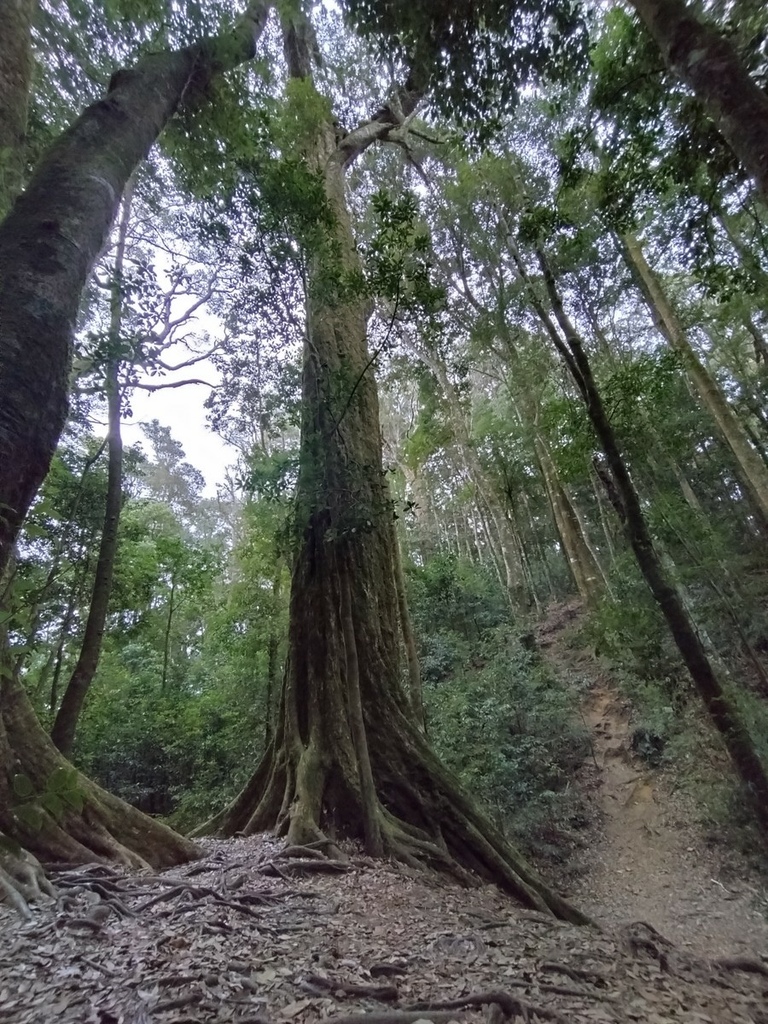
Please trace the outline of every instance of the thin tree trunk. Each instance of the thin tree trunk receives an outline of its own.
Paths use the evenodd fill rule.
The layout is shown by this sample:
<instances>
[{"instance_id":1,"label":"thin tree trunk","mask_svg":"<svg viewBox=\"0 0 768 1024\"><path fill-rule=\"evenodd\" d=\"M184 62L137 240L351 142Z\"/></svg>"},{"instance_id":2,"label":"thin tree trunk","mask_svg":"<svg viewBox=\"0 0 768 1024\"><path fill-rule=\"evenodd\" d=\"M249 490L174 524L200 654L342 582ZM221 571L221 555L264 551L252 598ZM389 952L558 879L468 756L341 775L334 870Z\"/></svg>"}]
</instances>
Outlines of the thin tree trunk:
<instances>
[{"instance_id":1,"label":"thin tree trunk","mask_svg":"<svg viewBox=\"0 0 768 1024\"><path fill-rule=\"evenodd\" d=\"M265 728L265 746L269 745L273 737L273 726L274 716L273 712L274 696L278 686L280 635L273 619L269 634L267 652L267 682ZM278 570L273 581L272 589L273 605L272 614L276 616L279 601L281 586L281 572Z\"/></svg>"},{"instance_id":2,"label":"thin tree trunk","mask_svg":"<svg viewBox=\"0 0 768 1024\"><path fill-rule=\"evenodd\" d=\"M566 314L554 276L543 252L538 249L537 254L552 310L562 335L542 306L534 290L529 293L544 325L572 375L585 403L590 421L602 447L617 495L620 514L639 567L663 614L683 660L715 727L720 735L745 788L764 836L768 840L768 776L748 730L736 706L724 690L709 660L706 650L688 613L681 595L664 570L661 558L653 542L638 494L620 450L618 442L593 376L591 367L579 334ZM530 281L521 262L520 268L525 280Z\"/></svg>"},{"instance_id":3,"label":"thin tree trunk","mask_svg":"<svg viewBox=\"0 0 768 1024\"><path fill-rule=\"evenodd\" d=\"M632 234L626 234L623 238L626 259L636 278L657 326L672 347L680 356L684 366L703 404L715 422L722 436L732 451L738 471L764 521L768 524L768 468L750 442L736 414L726 400L712 376L701 362L687 339L684 328L666 295L657 276L648 265L638 241Z\"/></svg>"},{"instance_id":4,"label":"thin tree trunk","mask_svg":"<svg viewBox=\"0 0 768 1024\"><path fill-rule=\"evenodd\" d=\"M161 691L165 692L167 684L168 672L170 660L170 642L175 606L176 580L172 575L168 607L168 611L164 633L163 660L161 679Z\"/></svg>"},{"instance_id":5,"label":"thin tree trunk","mask_svg":"<svg viewBox=\"0 0 768 1024\"><path fill-rule=\"evenodd\" d=\"M764 200L768 203L768 97L744 67L733 44L715 29L697 18L683 0L628 0L655 40L667 65L697 96L757 186Z\"/></svg>"},{"instance_id":6,"label":"thin tree trunk","mask_svg":"<svg viewBox=\"0 0 768 1024\"><path fill-rule=\"evenodd\" d=\"M563 545L565 556L580 595L590 604L595 604L607 585L598 561L584 535L581 522L571 501L560 480L554 463L544 440L537 434L534 439L534 444L556 525Z\"/></svg>"},{"instance_id":7,"label":"thin tree trunk","mask_svg":"<svg viewBox=\"0 0 768 1024\"><path fill-rule=\"evenodd\" d=\"M420 726L424 728L424 710L422 686L419 658L408 605L405 578L403 570L402 557L397 530L393 518L391 528L391 550L401 632L407 660L411 699L416 718Z\"/></svg>"},{"instance_id":8,"label":"thin tree trunk","mask_svg":"<svg viewBox=\"0 0 768 1024\"><path fill-rule=\"evenodd\" d=\"M456 390L450 381L444 363L422 346L411 344L411 350L430 370L439 384L447 404L455 441L464 462L468 474L483 499L495 529L501 562L504 568L505 588L511 607L515 610L525 608L528 604L519 538L515 529L502 508L494 487L471 442L464 415Z\"/></svg>"},{"instance_id":9,"label":"thin tree trunk","mask_svg":"<svg viewBox=\"0 0 768 1024\"><path fill-rule=\"evenodd\" d=\"M108 412L108 431L107 436L108 470L106 501L95 576L84 634L78 659L64 693L51 733L52 741L65 756L69 756L73 747L78 721L87 695L98 667L111 597L123 494L123 444L121 430L122 406L119 377L124 307L124 265L134 185L131 179L126 188L119 225L110 301L110 321L106 370L106 389Z\"/></svg>"},{"instance_id":10,"label":"thin tree trunk","mask_svg":"<svg viewBox=\"0 0 768 1024\"><path fill-rule=\"evenodd\" d=\"M31 24L37 8L37 0L5 0L0 5L0 222L4 218L23 184L26 161L26 139L28 107L34 65L31 41Z\"/></svg>"}]
</instances>

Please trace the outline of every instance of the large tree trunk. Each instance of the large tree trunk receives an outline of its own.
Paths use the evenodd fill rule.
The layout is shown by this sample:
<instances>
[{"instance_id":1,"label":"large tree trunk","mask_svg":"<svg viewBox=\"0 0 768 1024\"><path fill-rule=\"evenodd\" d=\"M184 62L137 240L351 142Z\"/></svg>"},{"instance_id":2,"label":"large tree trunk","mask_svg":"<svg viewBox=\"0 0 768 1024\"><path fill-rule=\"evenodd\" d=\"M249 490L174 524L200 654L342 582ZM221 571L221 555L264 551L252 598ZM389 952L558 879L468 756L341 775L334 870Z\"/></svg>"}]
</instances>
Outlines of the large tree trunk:
<instances>
[{"instance_id":1,"label":"large tree trunk","mask_svg":"<svg viewBox=\"0 0 768 1024\"><path fill-rule=\"evenodd\" d=\"M716 30L698 19L683 0L628 0L655 40L667 65L696 94L735 153L755 182L764 200L768 203L768 97L751 77L741 61L732 43Z\"/></svg>"},{"instance_id":2,"label":"large tree trunk","mask_svg":"<svg viewBox=\"0 0 768 1024\"><path fill-rule=\"evenodd\" d=\"M25 514L48 469L65 421L73 336L82 293L94 263L106 241L127 181L184 98L196 98L214 75L250 59L267 19L268 4L260 0L253 2L232 30L181 50L147 55L133 69L115 74L106 97L90 106L48 150L26 189L0 227L0 563L1 580ZM43 811L33 828L19 811L13 778L24 775L36 795L44 794L58 771L69 767L42 728L14 673L5 636L0 634L0 842L10 838L45 859L79 862L104 857L129 863L162 866L194 858L196 846L78 776L83 808L64 806L59 817Z\"/></svg>"},{"instance_id":3,"label":"large tree trunk","mask_svg":"<svg viewBox=\"0 0 768 1024\"><path fill-rule=\"evenodd\" d=\"M746 486L764 523L768 523L768 468L749 440L737 415L725 398L713 377L698 357L687 338L685 330L663 288L659 279L647 263L639 241L632 233L623 235L622 246L626 261L643 295L657 327L680 357L684 367L701 400L733 454L739 476Z\"/></svg>"},{"instance_id":4,"label":"large tree trunk","mask_svg":"<svg viewBox=\"0 0 768 1024\"><path fill-rule=\"evenodd\" d=\"M65 421L73 336L83 287L110 232L126 183L184 97L197 93L214 74L233 67L250 58L266 20L267 3L254 3L233 30L178 51L149 54L130 70L116 73L106 97L91 105L49 149L24 192L0 227L0 384L3 396L0 413L0 570L4 566L27 509L47 471Z\"/></svg>"},{"instance_id":5,"label":"large tree trunk","mask_svg":"<svg viewBox=\"0 0 768 1024\"><path fill-rule=\"evenodd\" d=\"M714 726L720 734L734 766L741 779L764 837L768 841L768 776L749 731L736 705L726 692L717 676L681 594L668 575L653 541L637 491L621 452L619 444L592 373L592 369L580 336L565 311L555 277L543 252L538 250L537 255L554 319L543 306L534 287L530 292L532 302L554 344L571 374L584 400L589 418L605 456L615 497L615 504L641 572L663 615L685 665ZM515 257L525 281L532 284L516 250Z\"/></svg>"},{"instance_id":6,"label":"large tree trunk","mask_svg":"<svg viewBox=\"0 0 768 1024\"><path fill-rule=\"evenodd\" d=\"M495 881L530 905L576 921L585 919L547 888L460 791L427 744L399 675L399 616L391 546L393 510L383 468L377 391L367 346L368 304L364 298L334 298L324 259L332 254L342 272L359 268L346 202L344 170L330 116L319 120L304 152L309 168L322 176L334 223L321 253L311 253L304 357L302 433L296 512L298 550L292 576L288 659L275 738L248 784L232 803L203 828L225 835L274 828L291 843L305 844L340 835L360 838L371 853L385 852L410 861L424 859L465 879L469 869ZM286 30L286 51L290 73L310 86L308 34L303 25Z\"/></svg>"},{"instance_id":7,"label":"large tree trunk","mask_svg":"<svg viewBox=\"0 0 768 1024\"><path fill-rule=\"evenodd\" d=\"M168 828L108 793L78 773L72 800L60 800L61 806L47 811L41 802L59 773L74 771L42 729L23 688L8 667L7 655L0 663L0 833L11 838L42 861L81 863L107 858L130 867L165 867L193 859L199 855L197 847ZM34 796L21 798L13 781L24 777Z\"/></svg>"},{"instance_id":8,"label":"large tree trunk","mask_svg":"<svg viewBox=\"0 0 768 1024\"><path fill-rule=\"evenodd\" d=\"M108 413L107 449L108 453L108 476L104 519L102 527L97 565L86 624L78 660L67 685L51 731L52 741L66 757L71 753L80 714L98 666L111 595L123 494L123 445L121 429L122 403L120 389L120 350L123 320L124 286L123 280L125 251L130 218L133 187L132 182L126 189L119 227L110 300L110 323L106 372L106 386Z\"/></svg>"}]
</instances>

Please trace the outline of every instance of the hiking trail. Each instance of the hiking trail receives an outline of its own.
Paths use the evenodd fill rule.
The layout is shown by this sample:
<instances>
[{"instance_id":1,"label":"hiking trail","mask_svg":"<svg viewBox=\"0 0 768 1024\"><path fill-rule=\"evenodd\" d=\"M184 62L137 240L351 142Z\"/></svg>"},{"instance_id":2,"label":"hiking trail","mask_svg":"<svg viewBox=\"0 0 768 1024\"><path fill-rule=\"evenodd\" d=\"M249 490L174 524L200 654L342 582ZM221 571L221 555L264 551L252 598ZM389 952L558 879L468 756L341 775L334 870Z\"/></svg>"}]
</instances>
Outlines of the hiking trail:
<instances>
[{"instance_id":1,"label":"hiking trail","mask_svg":"<svg viewBox=\"0 0 768 1024\"><path fill-rule=\"evenodd\" d=\"M669 776L632 752L631 707L594 656L568 647L568 637L578 619L580 606L572 602L554 607L536 632L542 654L559 673L577 673L590 683L581 713L590 732L592 749L579 774L579 783L596 815L592 839L583 857L582 871L568 897L602 924L644 920L681 948L704 956L768 955L768 896L764 885L737 851L708 843L689 803L671 790Z\"/></svg>"}]
</instances>

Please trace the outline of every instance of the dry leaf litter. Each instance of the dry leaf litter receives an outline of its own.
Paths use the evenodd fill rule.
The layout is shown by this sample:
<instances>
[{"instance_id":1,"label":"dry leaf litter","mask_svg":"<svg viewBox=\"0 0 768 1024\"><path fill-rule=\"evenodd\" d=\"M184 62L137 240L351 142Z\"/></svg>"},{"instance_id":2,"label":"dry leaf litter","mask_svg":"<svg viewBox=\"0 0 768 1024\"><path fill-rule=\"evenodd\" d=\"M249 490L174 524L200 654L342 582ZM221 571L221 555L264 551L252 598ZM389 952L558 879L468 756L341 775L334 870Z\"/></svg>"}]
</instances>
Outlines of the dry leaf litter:
<instances>
[{"instance_id":1,"label":"dry leaf litter","mask_svg":"<svg viewBox=\"0 0 768 1024\"><path fill-rule=\"evenodd\" d=\"M127 874L101 864L53 873L59 896L55 906L35 908L33 920L23 924L10 909L0 906L0 1022L19 1024L179 1024L233 1022L240 1024L303 1024L327 1019L338 1024L411 1024L420 1020L511 1022L689 1024L768 1024L768 962L760 958L706 959L671 944L648 924L636 923L608 930L569 926L517 906L491 886L466 890L426 871L366 859L348 848L346 861L328 861L318 849L282 849L272 837L203 842L204 860L159 874Z\"/></svg>"}]
</instances>

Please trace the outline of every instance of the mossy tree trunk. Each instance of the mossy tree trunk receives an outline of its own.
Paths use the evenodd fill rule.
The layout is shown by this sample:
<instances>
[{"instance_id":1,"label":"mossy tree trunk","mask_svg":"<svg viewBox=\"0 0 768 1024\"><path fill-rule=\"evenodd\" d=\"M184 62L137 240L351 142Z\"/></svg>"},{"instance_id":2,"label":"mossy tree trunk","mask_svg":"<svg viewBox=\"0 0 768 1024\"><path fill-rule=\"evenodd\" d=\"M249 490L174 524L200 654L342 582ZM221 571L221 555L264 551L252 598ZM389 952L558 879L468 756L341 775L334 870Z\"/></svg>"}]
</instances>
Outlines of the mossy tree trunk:
<instances>
[{"instance_id":1,"label":"mossy tree trunk","mask_svg":"<svg viewBox=\"0 0 768 1024\"><path fill-rule=\"evenodd\" d=\"M211 77L250 59L266 22L268 4L254 1L232 29L181 50L148 54L129 70L116 73L104 98L91 105L47 150L22 196L0 207L11 211L0 226L0 569L2 579L21 524L48 469L65 422L73 337L82 291L111 228L127 182L182 101L198 97ZM0 635L0 842L18 844L45 860L80 862L101 858L161 867L197 856L195 845L81 777L77 776L77 797L51 814L42 807L39 797L49 791L52 780L71 769L43 730L15 673L5 636ZM6 90L29 78L3 75L0 88ZM23 777L27 796L20 796L13 782ZM26 110L26 98L17 97L16 108ZM9 40L3 35L0 53Z\"/></svg>"},{"instance_id":2,"label":"mossy tree trunk","mask_svg":"<svg viewBox=\"0 0 768 1024\"><path fill-rule=\"evenodd\" d=\"M374 854L387 853L408 861L425 860L466 880L470 871L499 883L529 905L579 922L584 918L549 889L507 844L463 793L429 747L400 676L399 614L391 546L393 510L383 469L377 390L367 345L368 303L362 297L332 300L321 258L310 259L302 388L303 402L301 447L296 509L298 537L290 600L289 651L275 736L254 774L238 797L203 828L224 835L271 829L298 845L336 837L356 837ZM345 157L338 147L330 111L316 123L304 150L308 166L321 175L333 223L326 251L336 253L344 270L359 268L345 197ZM286 28L286 52L291 75L304 81L304 94L310 93L310 28L299 17ZM376 125L362 126L358 138L376 138Z\"/></svg>"},{"instance_id":3,"label":"mossy tree trunk","mask_svg":"<svg viewBox=\"0 0 768 1024\"><path fill-rule=\"evenodd\" d=\"M200 854L194 844L105 791L78 773L75 784L70 790L73 799L61 801L61 807L50 814L36 798L26 798L18 788L18 778L37 796L47 793L58 774L73 771L42 728L23 688L8 668L7 659L0 668L0 832L43 861L82 863L104 858L131 867L162 868L193 859Z\"/></svg>"}]
</instances>

